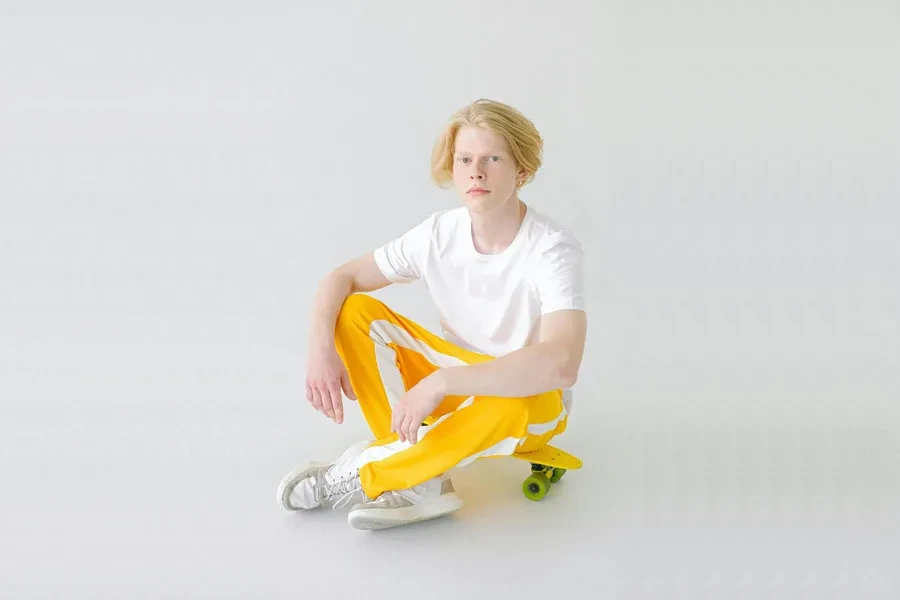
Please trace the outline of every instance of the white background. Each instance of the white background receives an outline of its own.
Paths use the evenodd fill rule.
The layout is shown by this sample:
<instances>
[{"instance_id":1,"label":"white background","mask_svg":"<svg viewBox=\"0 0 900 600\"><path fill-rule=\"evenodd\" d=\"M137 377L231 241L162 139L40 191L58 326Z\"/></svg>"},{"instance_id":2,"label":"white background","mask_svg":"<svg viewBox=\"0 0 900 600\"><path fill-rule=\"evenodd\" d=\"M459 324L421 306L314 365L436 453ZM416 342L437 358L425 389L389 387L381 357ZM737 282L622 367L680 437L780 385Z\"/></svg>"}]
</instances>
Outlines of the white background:
<instances>
[{"instance_id":1,"label":"white background","mask_svg":"<svg viewBox=\"0 0 900 600\"><path fill-rule=\"evenodd\" d=\"M217 6L62 10L21 2L0 2L0 598L231 598L460 596L544 598L555 589L580 598L896 598L900 488L897 446L900 387L900 208L900 10L896 2L507 2L256 3L232 10ZM286 514L275 505L275 488L283 473L309 458L328 459L368 433L355 405L341 427L316 414L304 399L306 344L314 285L334 266L393 238L432 212L458 203L427 179L431 144L450 113L481 96L509 102L530 116L546 138L545 165L522 199L576 229L588 257L590 332L570 429L557 443L586 460L540 503L528 502L519 491L528 465L508 459L482 461L453 475L467 506L448 519L376 534L351 530L341 512ZM423 288L413 285L388 288L376 295L431 328L437 324Z\"/></svg>"}]
</instances>

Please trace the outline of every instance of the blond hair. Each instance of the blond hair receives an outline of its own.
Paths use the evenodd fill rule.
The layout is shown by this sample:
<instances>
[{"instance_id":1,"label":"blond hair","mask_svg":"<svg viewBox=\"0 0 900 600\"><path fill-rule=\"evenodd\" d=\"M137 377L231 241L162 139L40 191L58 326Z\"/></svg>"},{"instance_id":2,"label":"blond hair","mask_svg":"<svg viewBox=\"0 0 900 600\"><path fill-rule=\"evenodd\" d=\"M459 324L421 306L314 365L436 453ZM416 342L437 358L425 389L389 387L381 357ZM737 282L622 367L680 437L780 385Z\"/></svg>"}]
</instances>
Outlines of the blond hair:
<instances>
[{"instance_id":1,"label":"blond hair","mask_svg":"<svg viewBox=\"0 0 900 600\"><path fill-rule=\"evenodd\" d=\"M462 126L467 125L483 127L491 130L504 138L509 146L518 168L526 173L524 179L518 181L518 188L532 181L542 162L543 139L533 123L515 108L499 102L487 99L479 99L454 113L444 127L434 144L431 161L431 178L439 187L446 187L453 179L453 157L457 133Z\"/></svg>"}]
</instances>

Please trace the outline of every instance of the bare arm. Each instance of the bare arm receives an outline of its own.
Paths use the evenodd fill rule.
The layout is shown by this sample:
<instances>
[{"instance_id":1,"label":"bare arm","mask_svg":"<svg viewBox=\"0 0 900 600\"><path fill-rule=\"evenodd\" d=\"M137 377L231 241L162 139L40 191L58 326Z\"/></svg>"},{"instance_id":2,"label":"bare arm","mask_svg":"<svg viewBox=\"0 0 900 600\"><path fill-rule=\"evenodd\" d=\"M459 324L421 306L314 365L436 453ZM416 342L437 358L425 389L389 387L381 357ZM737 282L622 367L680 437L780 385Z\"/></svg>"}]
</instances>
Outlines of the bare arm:
<instances>
[{"instance_id":1,"label":"bare arm","mask_svg":"<svg viewBox=\"0 0 900 600\"><path fill-rule=\"evenodd\" d=\"M442 395L486 395L506 397L519 397L533 395L556 389L569 387L575 384L583 357L587 325L586 313L578 310L561 310L542 316L540 336L538 342L504 356L483 363L445 368L435 372L436 384Z\"/></svg>"},{"instance_id":2,"label":"bare arm","mask_svg":"<svg viewBox=\"0 0 900 600\"><path fill-rule=\"evenodd\" d=\"M337 267L321 280L314 296L309 344L312 352L334 349L334 334L337 317L344 302L351 293L374 291L388 286L391 282L382 274L375 261L373 252L369 252L362 256Z\"/></svg>"},{"instance_id":3,"label":"bare arm","mask_svg":"<svg viewBox=\"0 0 900 600\"><path fill-rule=\"evenodd\" d=\"M476 364L439 369L423 379L415 386L393 407L392 430L398 433L400 440L416 443L419 426L423 419L432 412L444 396L478 396L523 397L572 386L576 381L582 358L586 335L586 313L578 310L559 310L542 317L541 330L538 342L501 357Z\"/></svg>"},{"instance_id":4,"label":"bare arm","mask_svg":"<svg viewBox=\"0 0 900 600\"><path fill-rule=\"evenodd\" d=\"M342 389L349 399L356 399L347 371L336 349L334 334L338 316L346 298L352 293L372 291L385 287L392 283L383 276L375 261L373 251L334 269L318 285L313 302L306 381L306 397L314 408L337 423L343 422Z\"/></svg>"}]
</instances>

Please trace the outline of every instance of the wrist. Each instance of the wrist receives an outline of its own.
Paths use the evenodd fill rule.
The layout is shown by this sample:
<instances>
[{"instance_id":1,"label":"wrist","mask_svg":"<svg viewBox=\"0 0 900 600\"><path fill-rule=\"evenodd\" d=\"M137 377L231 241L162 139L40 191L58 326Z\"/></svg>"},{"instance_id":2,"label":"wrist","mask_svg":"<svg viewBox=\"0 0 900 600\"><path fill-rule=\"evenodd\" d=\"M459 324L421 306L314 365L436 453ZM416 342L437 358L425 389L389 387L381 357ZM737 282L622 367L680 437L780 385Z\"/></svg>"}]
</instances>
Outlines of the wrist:
<instances>
[{"instance_id":1,"label":"wrist","mask_svg":"<svg viewBox=\"0 0 900 600\"><path fill-rule=\"evenodd\" d=\"M321 356L329 354L337 350L333 339L327 339L315 338L310 341L309 348L309 354L315 356Z\"/></svg>"},{"instance_id":2,"label":"wrist","mask_svg":"<svg viewBox=\"0 0 900 600\"><path fill-rule=\"evenodd\" d=\"M448 367L444 368L441 368L435 371L428 377L435 393L444 396L449 395L452 382L452 371L457 367Z\"/></svg>"}]
</instances>

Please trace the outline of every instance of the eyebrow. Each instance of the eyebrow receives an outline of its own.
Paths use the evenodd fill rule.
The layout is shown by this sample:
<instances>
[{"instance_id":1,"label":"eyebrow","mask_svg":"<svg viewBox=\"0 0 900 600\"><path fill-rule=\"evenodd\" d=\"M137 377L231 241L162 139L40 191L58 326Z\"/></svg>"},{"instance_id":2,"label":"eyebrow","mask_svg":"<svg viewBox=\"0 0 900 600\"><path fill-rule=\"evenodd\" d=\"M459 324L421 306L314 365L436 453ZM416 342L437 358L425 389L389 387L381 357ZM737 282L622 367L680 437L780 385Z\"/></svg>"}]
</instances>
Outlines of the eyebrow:
<instances>
[{"instance_id":1,"label":"eyebrow","mask_svg":"<svg viewBox=\"0 0 900 600\"><path fill-rule=\"evenodd\" d=\"M507 155L507 153L503 151L495 151L491 152L485 153L485 155ZM458 151L459 152L454 152L454 155L471 155L474 153L470 152Z\"/></svg>"}]
</instances>

